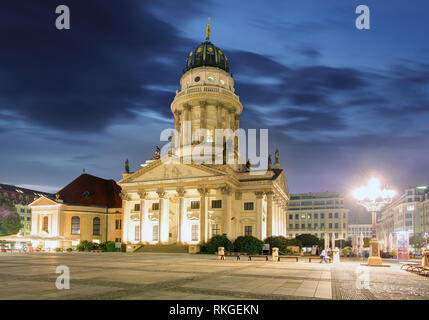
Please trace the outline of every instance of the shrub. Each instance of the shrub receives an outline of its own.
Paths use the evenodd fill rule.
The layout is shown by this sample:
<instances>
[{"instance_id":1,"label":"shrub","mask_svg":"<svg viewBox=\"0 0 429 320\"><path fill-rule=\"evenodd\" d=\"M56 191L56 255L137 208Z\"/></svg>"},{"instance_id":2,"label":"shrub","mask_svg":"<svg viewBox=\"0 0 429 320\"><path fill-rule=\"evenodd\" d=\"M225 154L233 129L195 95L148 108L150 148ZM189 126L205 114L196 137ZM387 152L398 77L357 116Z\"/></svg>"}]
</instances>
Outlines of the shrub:
<instances>
[{"instance_id":1,"label":"shrub","mask_svg":"<svg viewBox=\"0 0 429 320\"><path fill-rule=\"evenodd\" d=\"M73 249L69 247L69 248L66 249L67 252L72 252L73 250Z\"/></svg>"},{"instance_id":2,"label":"shrub","mask_svg":"<svg viewBox=\"0 0 429 320\"><path fill-rule=\"evenodd\" d=\"M63 250L60 248L55 248L56 253L57 252L61 252Z\"/></svg>"},{"instance_id":3,"label":"shrub","mask_svg":"<svg viewBox=\"0 0 429 320\"><path fill-rule=\"evenodd\" d=\"M208 253L207 250L207 245L206 243L202 243L199 247L199 251L197 253L201 254L205 254Z\"/></svg>"},{"instance_id":4,"label":"shrub","mask_svg":"<svg viewBox=\"0 0 429 320\"><path fill-rule=\"evenodd\" d=\"M348 249L344 248L343 250L342 248L342 253L344 256L348 256L350 252L349 251Z\"/></svg>"},{"instance_id":5,"label":"shrub","mask_svg":"<svg viewBox=\"0 0 429 320\"><path fill-rule=\"evenodd\" d=\"M395 257L397 256L397 251L395 248L393 251L392 249L391 255Z\"/></svg>"},{"instance_id":6,"label":"shrub","mask_svg":"<svg viewBox=\"0 0 429 320\"><path fill-rule=\"evenodd\" d=\"M251 236L239 236L234 242L234 251L239 252L245 252L251 254L258 254L263 248L264 243L260 240L255 237Z\"/></svg>"},{"instance_id":7,"label":"shrub","mask_svg":"<svg viewBox=\"0 0 429 320\"><path fill-rule=\"evenodd\" d=\"M81 251L85 251L98 250L99 246L97 243L93 243L86 240L83 240L85 241L81 241L76 247L76 250Z\"/></svg>"},{"instance_id":8,"label":"shrub","mask_svg":"<svg viewBox=\"0 0 429 320\"><path fill-rule=\"evenodd\" d=\"M270 249L271 251L273 247L275 247L279 248L279 253L281 254L285 254L287 249L287 244L288 242L286 238L282 236L273 236L265 239L264 242L265 243L270 245Z\"/></svg>"},{"instance_id":9,"label":"shrub","mask_svg":"<svg viewBox=\"0 0 429 320\"><path fill-rule=\"evenodd\" d=\"M218 247L224 247L226 252L227 251L233 251L233 245L231 241L227 238L226 234L222 234L224 235L216 235L209 239L209 240L206 245L206 252L210 254L216 253L218 251ZM199 250L202 251L202 245Z\"/></svg>"}]
</instances>

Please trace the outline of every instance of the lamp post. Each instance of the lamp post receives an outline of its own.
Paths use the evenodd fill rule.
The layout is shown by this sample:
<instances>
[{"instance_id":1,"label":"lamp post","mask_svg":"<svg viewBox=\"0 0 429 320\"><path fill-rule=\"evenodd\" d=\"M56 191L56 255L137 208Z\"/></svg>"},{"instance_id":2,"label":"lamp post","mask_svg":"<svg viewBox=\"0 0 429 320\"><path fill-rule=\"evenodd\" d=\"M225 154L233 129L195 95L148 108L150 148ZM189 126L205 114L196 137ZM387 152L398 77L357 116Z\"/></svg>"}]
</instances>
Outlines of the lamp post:
<instances>
[{"instance_id":1,"label":"lamp post","mask_svg":"<svg viewBox=\"0 0 429 320\"><path fill-rule=\"evenodd\" d=\"M365 207L368 212L371 212L372 216L372 239L370 243L370 254L368 260L368 265L382 265L382 260L380 256L380 250L379 243L376 236L376 213L380 210L387 204L391 203L394 196L395 196L396 192L385 188L381 189L381 185L380 181L376 178L371 178L369 181L367 186L362 186L354 190L353 193L354 198L357 200L357 203Z\"/></svg>"}]
</instances>

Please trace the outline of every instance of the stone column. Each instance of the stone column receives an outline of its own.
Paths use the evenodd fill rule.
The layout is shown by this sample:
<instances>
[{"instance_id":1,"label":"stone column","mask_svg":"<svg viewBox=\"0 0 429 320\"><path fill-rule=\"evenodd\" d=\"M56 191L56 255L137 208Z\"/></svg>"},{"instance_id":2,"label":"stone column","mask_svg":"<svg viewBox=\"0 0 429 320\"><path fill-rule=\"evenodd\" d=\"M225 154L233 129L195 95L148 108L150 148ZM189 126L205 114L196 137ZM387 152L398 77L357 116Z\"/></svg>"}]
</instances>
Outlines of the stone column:
<instances>
[{"instance_id":1,"label":"stone column","mask_svg":"<svg viewBox=\"0 0 429 320\"><path fill-rule=\"evenodd\" d=\"M267 237L271 237L273 234L273 194L275 194L271 191L266 193L267 197Z\"/></svg>"},{"instance_id":2,"label":"stone column","mask_svg":"<svg viewBox=\"0 0 429 320\"><path fill-rule=\"evenodd\" d=\"M222 198L222 205L224 214L223 217L224 217L223 222L223 231L222 233L226 234L228 238L231 238L231 223L232 202L231 204L232 197L231 199L232 192L230 188L231 187L226 186L221 188Z\"/></svg>"},{"instance_id":3,"label":"stone column","mask_svg":"<svg viewBox=\"0 0 429 320\"><path fill-rule=\"evenodd\" d=\"M262 201L264 194L264 192L255 192L255 195L257 199L256 202L256 218L257 222L256 229L256 235L258 239L263 240L262 231L263 224L262 217Z\"/></svg>"},{"instance_id":4,"label":"stone column","mask_svg":"<svg viewBox=\"0 0 429 320\"><path fill-rule=\"evenodd\" d=\"M125 244L128 240L129 242L128 235L128 221L129 215L127 211L127 206L128 194L123 191L121 191L120 196L122 200L123 221L123 235L122 237Z\"/></svg>"},{"instance_id":5,"label":"stone column","mask_svg":"<svg viewBox=\"0 0 429 320\"><path fill-rule=\"evenodd\" d=\"M137 192L140 198L140 211L139 215L140 231L140 242L143 242L148 240L147 238L149 233L148 232L148 211L146 205L146 198L148 194L146 192L142 191L141 192Z\"/></svg>"},{"instance_id":6,"label":"stone column","mask_svg":"<svg viewBox=\"0 0 429 320\"><path fill-rule=\"evenodd\" d=\"M181 136L182 134L182 145L190 145L192 142L192 125L191 112L192 106L188 104L184 104L183 107L184 108L182 120L182 126L181 124L182 131ZM183 123L186 121L190 122L190 126L187 126Z\"/></svg>"},{"instance_id":7,"label":"stone column","mask_svg":"<svg viewBox=\"0 0 429 320\"><path fill-rule=\"evenodd\" d=\"M231 128L234 132L235 122L235 108L231 108L228 110L229 116L229 128Z\"/></svg>"},{"instance_id":8,"label":"stone column","mask_svg":"<svg viewBox=\"0 0 429 320\"><path fill-rule=\"evenodd\" d=\"M159 242L162 243L168 243L169 237L169 205L168 200L167 193L163 191L158 191L159 201Z\"/></svg>"},{"instance_id":9,"label":"stone column","mask_svg":"<svg viewBox=\"0 0 429 320\"><path fill-rule=\"evenodd\" d=\"M208 213L206 201L207 200L206 196L208 192L208 189L204 188L199 188L198 191L200 194L200 242L202 243L207 242L208 238Z\"/></svg>"},{"instance_id":10,"label":"stone column","mask_svg":"<svg viewBox=\"0 0 429 320\"><path fill-rule=\"evenodd\" d=\"M184 202L184 197L185 193L184 189L180 188L176 190L179 198L179 208L177 220L177 243L183 243L183 227L185 223L185 215L184 211L185 207Z\"/></svg>"},{"instance_id":11,"label":"stone column","mask_svg":"<svg viewBox=\"0 0 429 320\"><path fill-rule=\"evenodd\" d=\"M278 218L278 200L277 196L273 196L273 199L272 212L273 219L272 217L273 228L272 233L277 236L278 234L278 225L279 227Z\"/></svg>"}]
</instances>

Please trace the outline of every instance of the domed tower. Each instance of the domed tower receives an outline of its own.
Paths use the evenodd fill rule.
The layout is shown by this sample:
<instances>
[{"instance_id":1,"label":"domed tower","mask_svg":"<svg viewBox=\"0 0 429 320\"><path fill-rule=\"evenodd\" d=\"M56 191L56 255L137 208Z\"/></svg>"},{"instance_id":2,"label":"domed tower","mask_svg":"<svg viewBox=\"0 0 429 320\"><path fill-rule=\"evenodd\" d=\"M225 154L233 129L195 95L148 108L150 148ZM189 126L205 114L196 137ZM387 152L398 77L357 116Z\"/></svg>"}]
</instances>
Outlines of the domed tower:
<instances>
[{"instance_id":1,"label":"domed tower","mask_svg":"<svg viewBox=\"0 0 429 320\"><path fill-rule=\"evenodd\" d=\"M189 155L193 147L204 140L204 136L198 135L198 130L203 130L206 135L206 142L215 142L215 129L231 129L234 133L239 127L239 122L243 107L238 97L235 93L234 82L230 72L228 59L222 50L210 42L210 31L209 24L207 24L206 33L206 40L199 45L195 50L190 52L187 58L184 72L180 80L181 90L177 92L171 105L171 109L174 115L175 128L180 134L180 141L176 140L175 147L180 146L181 156ZM237 143L234 148L237 150Z\"/></svg>"}]
</instances>

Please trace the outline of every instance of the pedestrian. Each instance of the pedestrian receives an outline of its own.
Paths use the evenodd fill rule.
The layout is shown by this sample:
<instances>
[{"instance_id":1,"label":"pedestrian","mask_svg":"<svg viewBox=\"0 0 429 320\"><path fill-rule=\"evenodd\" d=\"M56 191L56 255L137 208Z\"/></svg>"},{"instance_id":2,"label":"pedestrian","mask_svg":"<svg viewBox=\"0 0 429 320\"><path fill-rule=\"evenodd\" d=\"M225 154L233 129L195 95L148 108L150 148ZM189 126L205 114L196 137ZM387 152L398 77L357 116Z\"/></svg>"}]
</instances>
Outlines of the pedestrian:
<instances>
[{"instance_id":1,"label":"pedestrian","mask_svg":"<svg viewBox=\"0 0 429 320\"><path fill-rule=\"evenodd\" d=\"M321 254L320 257L321 258L320 263L325 262L326 262L326 259L327 253L325 249L323 249Z\"/></svg>"}]
</instances>

